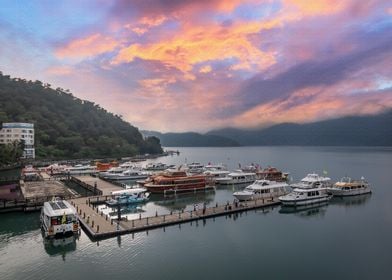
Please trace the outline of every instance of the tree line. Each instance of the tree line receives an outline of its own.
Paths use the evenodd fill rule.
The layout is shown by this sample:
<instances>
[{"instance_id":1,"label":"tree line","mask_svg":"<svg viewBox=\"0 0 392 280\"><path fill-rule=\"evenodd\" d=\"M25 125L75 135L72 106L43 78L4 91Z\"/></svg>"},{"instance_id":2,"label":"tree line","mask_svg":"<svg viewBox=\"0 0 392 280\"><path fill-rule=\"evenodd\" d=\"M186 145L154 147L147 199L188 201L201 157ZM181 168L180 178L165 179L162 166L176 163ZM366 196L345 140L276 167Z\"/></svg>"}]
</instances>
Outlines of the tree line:
<instances>
[{"instance_id":1,"label":"tree line","mask_svg":"<svg viewBox=\"0 0 392 280\"><path fill-rule=\"evenodd\" d=\"M0 123L7 122L27 122L34 123L36 156L40 158L60 159L75 158L124 157L147 153L152 154L162 153L162 149L158 138L154 137L144 138L136 127L123 120L121 116L110 113L95 103L77 98L68 91L61 88L53 89L50 84L45 84L40 81L35 81L13 78L0 72Z\"/></svg>"}]
</instances>

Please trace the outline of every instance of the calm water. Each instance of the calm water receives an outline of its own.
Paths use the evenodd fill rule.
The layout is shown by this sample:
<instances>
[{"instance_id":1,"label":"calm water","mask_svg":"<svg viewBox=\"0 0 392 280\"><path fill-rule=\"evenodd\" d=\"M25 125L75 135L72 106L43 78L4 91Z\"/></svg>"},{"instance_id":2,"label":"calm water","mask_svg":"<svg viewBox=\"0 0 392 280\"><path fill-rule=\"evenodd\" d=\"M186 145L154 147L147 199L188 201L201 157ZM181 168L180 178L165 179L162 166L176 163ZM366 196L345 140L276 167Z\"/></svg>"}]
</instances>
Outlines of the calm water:
<instances>
[{"instance_id":1,"label":"calm water","mask_svg":"<svg viewBox=\"0 0 392 280\"><path fill-rule=\"evenodd\" d=\"M185 224L92 243L83 232L78 240L66 239L45 244L40 233L38 213L27 214L15 213L0 216L0 279L81 279L82 275L91 279L291 279L390 279L392 274L392 186L390 174L392 170L392 148L289 147L243 147L239 148L179 148L181 155L157 159L167 163L202 162L226 163L231 169L237 168L239 162L243 165L253 163L276 166L290 173L295 182L314 170L320 173L325 169L335 181L346 174L358 178L364 175L373 186L372 195L339 199L335 198L327 205L295 212L279 206L264 210L252 211L238 215ZM156 197L139 209L144 216L155 212L176 211L206 201L211 204L232 199L233 188L229 187L194 197L188 195L171 198Z\"/></svg>"}]
</instances>

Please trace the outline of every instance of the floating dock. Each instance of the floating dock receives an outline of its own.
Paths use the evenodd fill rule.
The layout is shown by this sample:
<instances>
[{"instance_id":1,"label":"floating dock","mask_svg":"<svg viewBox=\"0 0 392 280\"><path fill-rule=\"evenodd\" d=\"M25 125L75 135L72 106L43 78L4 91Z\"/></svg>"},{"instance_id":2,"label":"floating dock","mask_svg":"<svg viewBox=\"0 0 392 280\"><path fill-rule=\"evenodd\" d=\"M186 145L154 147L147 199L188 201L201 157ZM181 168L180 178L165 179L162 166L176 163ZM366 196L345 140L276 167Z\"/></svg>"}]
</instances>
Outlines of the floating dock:
<instances>
[{"instance_id":1,"label":"floating dock","mask_svg":"<svg viewBox=\"0 0 392 280\"><path fill-rule=\"evenodd\" d=\"M109 182L101 179L97 177L93 177L89 175L85 175L87 176L72 176L70 180L98 195L102 195L104 196L111 195L111 192L114 191L123 190L124 188Z\"/></svg>"},{"instance_id":2,"label":"floating dock","mask_svg":"<svg viewBox=\"0 0 392 280\"><path fill-rule=\"evenodd\" d=\"M148 217L141 217L141 214L138 219L129 220L123 219L119 221L112 219L97 208L97 204L101 203L110 197L102 197L81 198L70 200L70 203L76 208L79 215L79 220L87 235L93 240L99 240L126 234L138 232L178 224L221 216L280 204L280 202L277 198L273 199L261 199L252 201L237 203L229 203L222 205L215 204L215 206L191 211L180 211L173 213Z\"/></svg>"}]
</instances>

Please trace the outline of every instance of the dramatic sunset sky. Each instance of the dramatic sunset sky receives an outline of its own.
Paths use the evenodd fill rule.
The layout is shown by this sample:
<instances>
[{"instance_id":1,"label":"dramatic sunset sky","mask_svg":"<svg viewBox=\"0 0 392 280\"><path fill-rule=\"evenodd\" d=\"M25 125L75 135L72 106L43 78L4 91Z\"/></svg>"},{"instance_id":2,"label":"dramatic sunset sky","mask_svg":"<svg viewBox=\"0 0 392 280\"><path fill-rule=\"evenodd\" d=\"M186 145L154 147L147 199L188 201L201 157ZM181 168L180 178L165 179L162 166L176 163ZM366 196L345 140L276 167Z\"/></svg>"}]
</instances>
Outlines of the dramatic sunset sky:
<instances>
[{"instance_id":1,"label":"dramatic sunset sky","mask_svg":"<svg viewBox=\"0 0 392 280\"><path fill-rule=\"evenodd\" d=\"M308 122L348 115L375 113L392 107L392 2L379 0L279 0L228 0L158 0L42 1L1 1L0 7L0 71L11 76L43 81L69 90L77 97L95 102L111 112L122 115L125 120L142 129L164 131L205 131L221 127L259 127L282 122Z\"/></svg>"}]
</instances>

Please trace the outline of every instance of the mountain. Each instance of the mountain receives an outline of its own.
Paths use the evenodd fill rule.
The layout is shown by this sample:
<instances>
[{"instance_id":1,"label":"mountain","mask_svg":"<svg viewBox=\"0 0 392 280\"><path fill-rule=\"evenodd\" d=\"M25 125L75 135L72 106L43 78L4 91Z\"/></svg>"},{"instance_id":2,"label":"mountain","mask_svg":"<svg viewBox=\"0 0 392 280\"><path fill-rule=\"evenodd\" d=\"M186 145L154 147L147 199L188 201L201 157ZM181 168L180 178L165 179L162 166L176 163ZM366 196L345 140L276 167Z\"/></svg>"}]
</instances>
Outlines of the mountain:
<instances>
[{"instance_id":1,"label":"mountain","mask_svg":"<svg viewBox=\"0 0 392 280\"><path fill-rule=\"evenodd\" d=\"M35 138L36 156L40 158L80 158L103 157L122 157L148 153L161 153L162 149L158 139L154 137L144 139L138 129L125 121L119 116L108 112L97 104L74 97L69 91L58 88L54 89L48 84L44 84L39 81L29 81L22 79L12 78L0 72L0 124L4 122L33 122L35 129Z\"/></svg>"},{"instance_id":2,"label":"mountain","mask_svg":"<svg viewBox=\"0 0 392 280\"><path fill-rule=\"evenodd\" d=\"M354 116L303 124L285 123L272 126L268 128L256 130L248 130L232 128L227 128L208 132L207 135L216 135L232 139L245 146L270 145L304 145L325 146L329 145L334 146L392 146L392 109L377 115Z\"/></svg>"},{"instance_id":3,"label":"mountain","mask_svg":"<svg viewBox=\"0 0 392 280\"><path fill-rule=\"evenodd\" d=\"M178 133L162 133L154 131L142 131L142 134L146 136L154 136L160 139L162 145L168 147L222 147L239 146L238 142L234 140L222 136L212 135L205 135L197 133L192 132Z\"/></svg>"}]
</instances>

